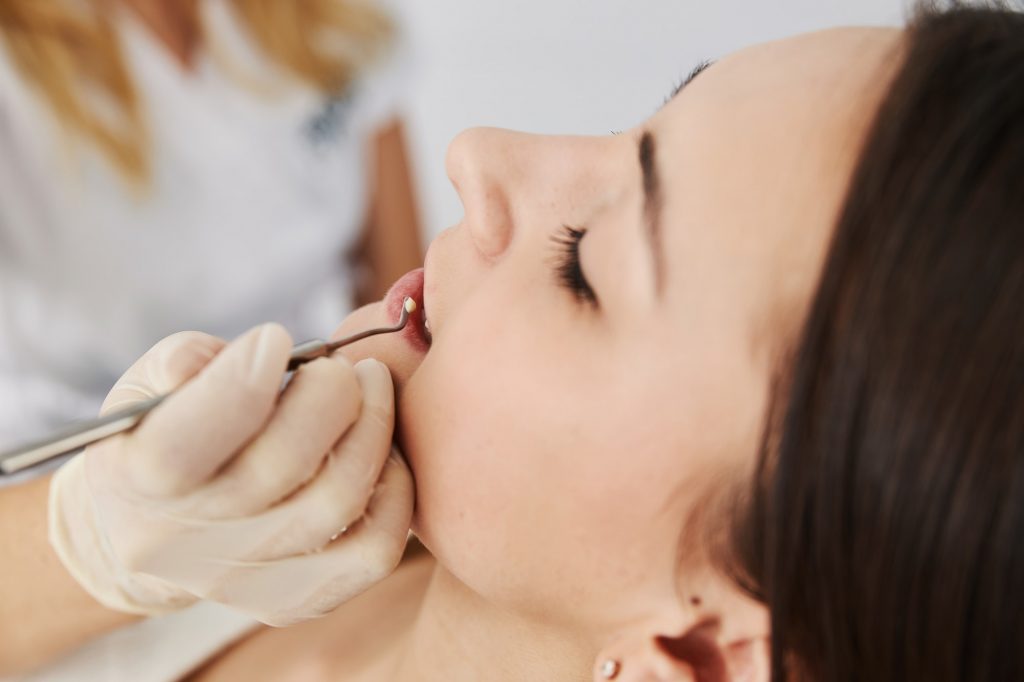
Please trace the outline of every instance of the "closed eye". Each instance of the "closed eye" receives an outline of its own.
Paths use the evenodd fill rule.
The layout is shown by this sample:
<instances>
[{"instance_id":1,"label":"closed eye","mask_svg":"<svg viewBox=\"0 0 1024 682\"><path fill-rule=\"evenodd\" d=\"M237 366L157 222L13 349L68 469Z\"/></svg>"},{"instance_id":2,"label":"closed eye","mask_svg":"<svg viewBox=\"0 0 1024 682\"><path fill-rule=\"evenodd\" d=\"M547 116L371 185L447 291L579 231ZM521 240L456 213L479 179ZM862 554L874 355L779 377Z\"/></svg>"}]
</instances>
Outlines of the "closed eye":
<instances>
[{"instance_id":1,"label":"closed eye","mask_svg":"<svg viewBox=\"0 0 1024 682\"><path fill-rule=\"evenodd\" d=\"M555 265L555 273L560 285L569 291L579 302L588 304L594 307L599 307L596 294L586 277L580 258L580 244L586 234L586 230L563 225L561 231L552 238L560 250Z\"/></svg>"}]
</instances>

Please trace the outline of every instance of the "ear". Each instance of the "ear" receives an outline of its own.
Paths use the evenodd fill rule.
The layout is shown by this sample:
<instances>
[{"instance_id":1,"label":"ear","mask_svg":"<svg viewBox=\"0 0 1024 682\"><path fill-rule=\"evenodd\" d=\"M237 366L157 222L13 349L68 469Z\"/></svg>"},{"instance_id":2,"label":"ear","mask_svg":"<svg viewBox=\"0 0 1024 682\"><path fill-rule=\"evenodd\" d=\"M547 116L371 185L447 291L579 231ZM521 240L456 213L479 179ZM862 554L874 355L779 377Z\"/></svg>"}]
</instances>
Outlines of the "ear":
<instances>
[{"instance_id":1,"label":"ear","mask_svg":"<svg viewBox=\"0 0 1024 682\"><path fill-rule=\"evenodd\" d=\"M731 641L719 640L714 626L709 624L692 630L677 638L662 636L657 639L664 656L690 666L694 672L692 680L696 682L769 682L768 637L754 637Z\"/></svg>"},{"instance_id":2,"label":"ear","mask_svg":"<svg viewBox=\"0 0 1024 682\"><path fill-rule=\"evenodd\" d=\"M596 662L593 680L601 682L612 680L619 682L768 682L770 675L767 638L746 639L725 644L716 641L714 625L705 625L677 637L657 635L631 641L621 640L605 650Z\"/></svg>"},{"instance_id":3,"label":"ear","mask_svg":"<svg viewBox=\"0 0 1024 682\"><path fill-rule=\"evenodd\" d=\"M733 598L719 603L719 608L712 611L697 602L691 612L673 619L674 623L652 621L634 625L629 632L622 633L606 646L596 660L593 680L601 682L612 680L619 682L768 682L770 677L768 623L767 610L761 605L744 598Z\"/></svg>"}]
</instances>

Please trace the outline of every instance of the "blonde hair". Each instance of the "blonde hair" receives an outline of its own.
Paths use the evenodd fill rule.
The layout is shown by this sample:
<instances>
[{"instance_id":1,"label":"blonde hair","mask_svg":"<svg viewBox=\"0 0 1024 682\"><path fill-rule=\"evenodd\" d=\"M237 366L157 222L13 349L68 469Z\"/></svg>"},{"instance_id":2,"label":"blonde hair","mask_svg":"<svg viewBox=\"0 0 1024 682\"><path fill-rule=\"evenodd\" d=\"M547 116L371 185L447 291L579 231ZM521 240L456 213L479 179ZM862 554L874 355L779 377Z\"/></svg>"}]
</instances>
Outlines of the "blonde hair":
<instances>
[{"instance_id":1,"label":"blonde hair","mask_svg":"<svg viewBox=\"0 0 1024 682\"><path fill-rule=\"evenodd\" d=\"M72 131L92 142L131 180L144 181L149 173L148 135L138 95L124 60L112 16L115 9L112 0L0 0L0 28L13 62L28 81L38 88L61 122ZM361 68L378 54L392 36L392 26L385 14L366 4L342 0L227 0L244 29L265 55L303 81L327 93L338 93L351 84ZM200 0L175 0L181 4L191 25L202 31Z\"/></svg>"}]
</instances>

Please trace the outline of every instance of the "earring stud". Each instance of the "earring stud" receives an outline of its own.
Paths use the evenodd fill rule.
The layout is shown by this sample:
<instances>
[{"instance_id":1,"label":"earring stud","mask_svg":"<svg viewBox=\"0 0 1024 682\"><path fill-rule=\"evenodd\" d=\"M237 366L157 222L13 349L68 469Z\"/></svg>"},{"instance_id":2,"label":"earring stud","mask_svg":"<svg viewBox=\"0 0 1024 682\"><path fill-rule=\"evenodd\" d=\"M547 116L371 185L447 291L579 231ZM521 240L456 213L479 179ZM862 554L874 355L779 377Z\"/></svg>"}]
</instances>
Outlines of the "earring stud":
<instances>
[{"instance_id":1,"label":"earring stud","mask_svg":"<svg viewBox=\"0 0 1024 682\"><path fill-rule=\"evenodd\" d=\"M616 678L621 670L621 666L620 662L614 659L607 659L602 664L600 668L600 673L605 680L611 680Z\"/></svg>"}]
</instances>

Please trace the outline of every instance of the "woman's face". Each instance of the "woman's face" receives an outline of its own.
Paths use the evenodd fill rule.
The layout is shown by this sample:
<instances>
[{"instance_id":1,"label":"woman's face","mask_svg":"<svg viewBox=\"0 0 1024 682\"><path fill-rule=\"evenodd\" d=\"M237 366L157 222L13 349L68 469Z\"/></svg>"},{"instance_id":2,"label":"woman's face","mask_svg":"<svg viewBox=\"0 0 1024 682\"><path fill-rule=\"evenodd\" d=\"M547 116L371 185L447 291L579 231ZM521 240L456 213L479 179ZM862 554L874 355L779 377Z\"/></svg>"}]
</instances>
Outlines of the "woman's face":
<instances>
[{"instance_id":1,"label":"woman's face","mask_svg":"<svg viewBox=\"0 0 1024 682\"><path fill-rule=\"evenodd\" d=\"M354 345L352 355L377 355L392 367L399 390L399 438L417 481L416 532L446 568L473 590L505 606L555 622L604 625L636 618L670 598L686 599L691 589L679 558L686 520L715 493L745 479L755 462L772 372L796 334L812 293L861 141L898 59L898 30L842 28L745 49L710 66L641 126L609 137L546 137L485 129L467 130L452 143L446 166L465 207L465 219L436 238L426 258L424 301L434 343L423 353L397 334ZM392 319L394 304L364 307L345 322L339 334Z\"/></svg>"}]
</instances>

